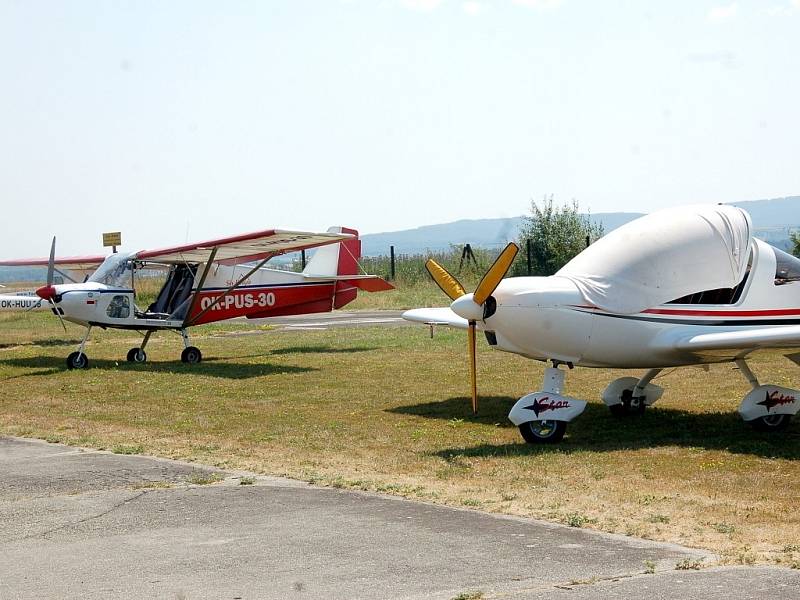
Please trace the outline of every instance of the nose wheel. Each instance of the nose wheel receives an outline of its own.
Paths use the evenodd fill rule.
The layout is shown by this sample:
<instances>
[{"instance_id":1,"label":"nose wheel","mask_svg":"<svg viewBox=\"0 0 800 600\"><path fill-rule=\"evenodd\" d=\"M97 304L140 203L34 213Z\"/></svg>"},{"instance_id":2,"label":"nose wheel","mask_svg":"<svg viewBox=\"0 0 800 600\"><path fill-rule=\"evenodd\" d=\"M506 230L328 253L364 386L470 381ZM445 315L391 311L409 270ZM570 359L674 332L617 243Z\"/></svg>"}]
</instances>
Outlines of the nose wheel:
<instances>
[{"instance_id":1,"label":"nose wheel","mask_svg":"<svg viewBox=\"0 0 800 600\"><path fill-rule=\"evenodd\" d=\"M555 420L544 420L542 421L532 421L524 423L519 426L520 433L527 443L534 444L554 444L560 442L564 437L567 425L565 421Z\"/></svg>"},{"instance_id":2,"label":"nose wheel","mask_svg":"<svg viewBox=\"0 0 800 600\"><path fill-rule=\"evenodd\" d=\"M152 330L148 330L144 335L144 337L141 346L132 348L128 352L126 357L128 362L143 363L147 361L147 356L145 352L145 348L153 332Z\"/></svg>"},{"instance_id":3,"label":"nose wheel","mask_svg":"<svg viewBox=\"0 0 800 600\"><path fill-rule=\"evenodd\" d=\"M86 343L91 332L92 326L89 326L84 337L81 342L78 351L72 353L67 357L66 362L67 367L71 370L76 369L85 369L89 367L89 360L84 351Z\"/></svg>"}]
</instances>

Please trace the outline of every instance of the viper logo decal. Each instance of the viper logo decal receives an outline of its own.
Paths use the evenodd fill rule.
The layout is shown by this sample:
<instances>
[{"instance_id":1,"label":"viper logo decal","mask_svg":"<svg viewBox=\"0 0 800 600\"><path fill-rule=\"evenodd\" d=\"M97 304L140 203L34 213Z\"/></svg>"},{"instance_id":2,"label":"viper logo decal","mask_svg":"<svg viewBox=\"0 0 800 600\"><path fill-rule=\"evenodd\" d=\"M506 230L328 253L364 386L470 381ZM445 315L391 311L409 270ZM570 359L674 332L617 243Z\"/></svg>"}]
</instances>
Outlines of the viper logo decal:
<instances>
[{"instance_id":1,"label":"viper logo decal","mask_svg":"<svg viewBox=\"0 0 800 600\"><path fill-rule=\"evenodd\" d=\"M773 407L787 404L791 404L795 402L795 397L781 394L777 389L771 393L767 391L765 395L765 399L762 401L755 404L763 406L769 411Z\"/></svg>"},{"instance_id":2,"label":"viper logo decal","mask_svg":"<svg viewBox=\"0 0 800 600\"><path fill-rule=\"evenodd\" d=\"M535 415L538 417L540 413L550 410L554 410L562 408L568 408L571 404L566 400L549 400L549 397L544 397L539 400L534 400L533 404L524 408L529 410L533 410Z\"/></svg>"}]
</instances>

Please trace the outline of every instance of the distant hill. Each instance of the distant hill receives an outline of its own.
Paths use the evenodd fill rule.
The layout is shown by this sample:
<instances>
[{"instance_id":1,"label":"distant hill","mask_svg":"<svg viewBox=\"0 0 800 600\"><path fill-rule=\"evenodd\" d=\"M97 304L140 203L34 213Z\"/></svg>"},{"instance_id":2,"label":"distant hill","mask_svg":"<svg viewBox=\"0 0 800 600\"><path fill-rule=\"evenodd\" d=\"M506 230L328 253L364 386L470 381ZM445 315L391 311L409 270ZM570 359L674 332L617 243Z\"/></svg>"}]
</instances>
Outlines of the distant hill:
<instances>
[{"instance_id":1,"label":"distant hill","mask_svg":"<svg viewBox=\"0 0 800 600\"><path fill-rule=\"evenodd\" d=\"M362 253L367 256L385 255L389 253L389 248L393 245L397 254L416 254L447 249L452 245L461 245L469 243L477 247L498 247L516 239L523 217L466 220L460 220L449 223L422 226L414 229L362 235ZM748 211L752 218L756 236L776 246L786 249L790 247L789 232L800 229L800 196L743 202L733 204ZM621 213L601 213L590 215L593 221L602 223L606 234L645 213ZM0 266L0 282L17 281L43 281L45 271L40 269L14 269Z\"/></svg>"},{"instance_id":2,"label":"distant hill","mask_svg":"<svg viewBox=\"0 0 800 600\"><path fill-rule=\"evenodd\" d=\"M391 245L395 245L395 252L399 254L420 253L429 250L446 250L452 245L461 245L468 243L477 247L488 247L499 246L516 239L524 216L504 218L463 220L442 224L424 226L413 229L373 234L362 235L362 254L367 255L378 255L387 254ZM618 227L640 216L642 213L604 213L592 216L593 221L602 222L606 232Z\"/></svg>"},{"instance_id":3,"label":"distant hill","mask_svg":"<svg viewBox=\"0 0 800 600\"><path fill-rule=\"evenodd\" d=\"M414 229L362 235L362 254L369 256L389 254L389 246L394 245L396 254L414 254L447 249L452 245L462 245L466 243L482 247L497 247L516 239L523 217L516 217L493 219L461 220L449 223L423 226ZM752 218L757 237L783 248L789 247L789 231L800 229L800 196L743 202L733 204L748 211ZM593 221L602 223L606 234L645 213L598 213L590 216Z\"/></svg>"}]
</instances>

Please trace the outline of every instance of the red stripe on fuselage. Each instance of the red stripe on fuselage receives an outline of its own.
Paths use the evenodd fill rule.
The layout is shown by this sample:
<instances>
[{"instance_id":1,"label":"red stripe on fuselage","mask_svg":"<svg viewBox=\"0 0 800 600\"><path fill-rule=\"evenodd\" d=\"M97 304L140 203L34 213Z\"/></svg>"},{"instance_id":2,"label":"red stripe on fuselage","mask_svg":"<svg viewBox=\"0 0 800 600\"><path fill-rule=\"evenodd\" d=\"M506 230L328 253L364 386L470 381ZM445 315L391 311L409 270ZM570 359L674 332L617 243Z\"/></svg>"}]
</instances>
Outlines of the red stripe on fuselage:
<instances>
[{"instance_id":1,"label":"red stripe on fuselage","mask_svg":"<svg viewBox=\"0 0 800 600\"><path fill-rule=\"evenodd\" d=\"M651 314L673 316L718 317L741 317L800 316L800 308L774 309L752 310L729 310L725 309L713 310L669 309L654 308L645 310L637 314ZM595 306L587 305L575 306L573 307L595 311L607 312Z\"/></svg>"},{"instance_id":2,"label":"red stripe on fuselage","mask_svg":"<svg viewBox=\"0 0 800 600\"><path fill-rule=\"evenodd\" d=\"M696 310L674 309L649 309L642 312L649 314L691 316L706 317L706 316L737 317L753 317L776 316L795 316L800 315L800 309L776 309L754 310L728 310L724 309L718 310Z\"/></svg>"}]
</instances>

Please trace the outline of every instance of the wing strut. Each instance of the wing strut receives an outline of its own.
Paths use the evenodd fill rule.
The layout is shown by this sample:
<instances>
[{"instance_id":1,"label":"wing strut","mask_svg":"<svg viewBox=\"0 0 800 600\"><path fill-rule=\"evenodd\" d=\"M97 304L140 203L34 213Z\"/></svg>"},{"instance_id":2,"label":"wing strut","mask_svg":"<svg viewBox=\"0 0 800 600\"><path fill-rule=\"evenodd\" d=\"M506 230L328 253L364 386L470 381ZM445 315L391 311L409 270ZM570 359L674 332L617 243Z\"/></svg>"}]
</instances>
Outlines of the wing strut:
<instances>
[{"instance_id":1,"label":"wing strut","mask_svg":"<svg viewBox=\"0 0 800 600\"><path fill-rule=\"evenodd\" d=\"M187 313L187 317L184 322L183 327L191 326L195 322L199 320L203 315L219 303L225 296L238 287L249 277L258 270L272 258L275 254L271 254L259 262L249 271L238 280L231 286L223 292L214 298L210 304L193 318L189 321L189 315L192 313ZM192 303L194 305L201 288L199 284ZM206 272L204 272L201 283L205 281ZM210 260L208 264L212 264Z\"/></svg>"},{"instance_id":2,"label":"wing strut","mask_svg":"<svg viewBox=\"0 0 800 600\"><path fill-rule=\"evenodd\" d=\"M76 281L65 272L57 268L54 268L54 271L66 279L73 283L79 283Z\"/></svg>"},{"instance_id":3,"label":"wing strut","mask_svg":"<svg viewBox=\"0 0 800 600\"><path fill-rule=\"evenodd\" d=\"M196 288L193 296L182 325L183 328L187 327L190 323L188 321L193 309L196 304L199 294L199 292L202 288L212 265L218 249L215 246L209 256L199 282Z\"/></svg>"}]
</instances>

